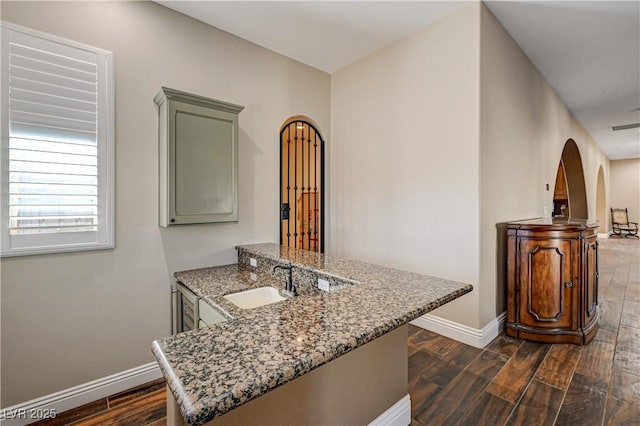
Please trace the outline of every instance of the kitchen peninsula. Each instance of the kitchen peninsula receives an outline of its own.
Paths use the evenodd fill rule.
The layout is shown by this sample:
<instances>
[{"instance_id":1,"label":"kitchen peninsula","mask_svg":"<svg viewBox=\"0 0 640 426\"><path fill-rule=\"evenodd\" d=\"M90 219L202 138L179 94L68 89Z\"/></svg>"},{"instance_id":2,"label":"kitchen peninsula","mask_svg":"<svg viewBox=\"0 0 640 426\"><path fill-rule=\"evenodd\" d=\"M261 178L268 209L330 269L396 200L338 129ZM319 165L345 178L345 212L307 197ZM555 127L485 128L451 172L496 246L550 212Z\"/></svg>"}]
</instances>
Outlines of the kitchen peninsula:
<instances>
[{"instance_id":1,"label":"kitchen peninsula","mask_svg":"<svg viewBox=\"0 0 640 426\"><path fill-rule=\"evenodd\" d=\"M410 423L410 402L407 390L407 323L416 318L471 291L472 285L271 244L238 245L238 264L176 272L175 279L229 319L224 322L154 341L152 349L168 385L168 423L193 425L234 423L279 424L368 424L393 411L409 413L406 424ZM299 296L250 309L240 309L223 296L248 289L269 286L284 288L286 274L273 271L276 265L292 267L292 276ZM318 281L326 290L318 290Z\"/></svg>"}]
</instances>

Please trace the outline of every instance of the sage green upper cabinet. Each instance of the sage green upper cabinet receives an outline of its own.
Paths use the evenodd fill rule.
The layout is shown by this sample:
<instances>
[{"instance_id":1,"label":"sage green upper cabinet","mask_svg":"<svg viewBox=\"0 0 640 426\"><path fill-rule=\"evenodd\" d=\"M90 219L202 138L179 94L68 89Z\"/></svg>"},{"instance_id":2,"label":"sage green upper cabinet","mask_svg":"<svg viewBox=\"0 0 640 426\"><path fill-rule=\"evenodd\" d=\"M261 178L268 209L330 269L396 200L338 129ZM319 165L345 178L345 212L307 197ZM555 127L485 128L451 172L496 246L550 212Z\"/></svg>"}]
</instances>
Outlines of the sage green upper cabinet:
<instances>
[{"instance_id":1,"label":"sage green upper cabinet","mask_svg":"<svg viewBox=\"0 0 640 426\"><path fill-rule=\"evenodd\" d=\"M159 158L160 162L159 217L159 226L166 227L171 225L238 221L238 115L245 107L163 87L154 99L159 108Z\"/></svg>"}]
</instances>

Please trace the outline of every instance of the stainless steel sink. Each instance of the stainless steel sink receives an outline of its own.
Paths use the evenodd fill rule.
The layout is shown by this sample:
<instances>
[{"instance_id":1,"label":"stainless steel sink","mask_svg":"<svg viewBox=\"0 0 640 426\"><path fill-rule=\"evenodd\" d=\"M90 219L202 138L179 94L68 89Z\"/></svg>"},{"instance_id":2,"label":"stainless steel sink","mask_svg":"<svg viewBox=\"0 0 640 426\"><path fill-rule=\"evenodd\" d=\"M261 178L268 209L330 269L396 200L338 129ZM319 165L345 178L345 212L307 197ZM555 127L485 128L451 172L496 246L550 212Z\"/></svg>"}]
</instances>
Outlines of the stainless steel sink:
<instances>
[{"instance_id":1,"label":"stainless steel sink","mask_svg":"<svg viewBox=\"0 0 640 426\"><path fill-rule=\"evenodd\" d=\"M277 288L269 286L261 287L227 295L223 297L228 300L240 308L245 309L249 309L285 300L285 297L281 296Z\"/></svg>"}]
</instances>

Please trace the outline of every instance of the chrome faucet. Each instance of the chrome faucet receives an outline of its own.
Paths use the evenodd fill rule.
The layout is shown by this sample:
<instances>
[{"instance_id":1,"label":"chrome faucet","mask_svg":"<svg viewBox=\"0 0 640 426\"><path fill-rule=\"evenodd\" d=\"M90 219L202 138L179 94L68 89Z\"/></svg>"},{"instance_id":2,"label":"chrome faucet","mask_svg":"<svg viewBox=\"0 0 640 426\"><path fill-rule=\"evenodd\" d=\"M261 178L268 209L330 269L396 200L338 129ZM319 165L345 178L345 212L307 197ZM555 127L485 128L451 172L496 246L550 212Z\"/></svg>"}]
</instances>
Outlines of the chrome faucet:
<instances>
[{"instance_id":1,"label":"chrome faucet","mask_svg":"<svg viewBox=\"0 0 640 426\"><path fill-rule=\"evenodd\" d=\"M288 266L278 265L274 266L273 271L274 273L278 269L288 270L288 274L286 283L284 293L292 297L298 296L295 285L293 283L293 278L292 273L293 267L290 262Z\"/></svg>"}]
</instances>

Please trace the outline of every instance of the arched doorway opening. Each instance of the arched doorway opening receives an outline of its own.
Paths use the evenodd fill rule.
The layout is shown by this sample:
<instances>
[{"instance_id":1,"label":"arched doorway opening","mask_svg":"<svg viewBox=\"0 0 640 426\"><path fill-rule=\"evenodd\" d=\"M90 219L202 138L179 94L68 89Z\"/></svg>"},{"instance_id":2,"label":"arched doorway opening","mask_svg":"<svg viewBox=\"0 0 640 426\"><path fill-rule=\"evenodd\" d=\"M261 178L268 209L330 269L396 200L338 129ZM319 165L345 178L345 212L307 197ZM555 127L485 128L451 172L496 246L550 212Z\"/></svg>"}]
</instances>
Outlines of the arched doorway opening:
<instances>
[{"instance_id":1,"label":"arched doorway opening","mask_svg":"<svg viewBox=\"0 0 640 426\"><path fill-rule=\"evenodd\" d=\"M294 116L285 121L280 130L280 244L286 246L324 253L324 141L316 123L308 117L300 116Z\"/></svg>"},{"instance_id":2,"label":"arched doorway opening","mask_svg":"<svg viewBox=\"0 0 640 426\"><path fill-rule=\"evenodd\" d=\"M565 144L559 164L556 179L553 201L553 216L561 218L588 219L588 210L585 183L581 158L578 147L574 140L568 139Z\"/></svg>"},{"instance_id":3,"label":"arched doorway opening","mask_svg":"<svg viewBox=\"0 0 640 426\"><path fill-rule=\"evenodd\" d=\"M605 187L604 174L602 166L600 166L598 171L596 187L596 219L599 224L598 233L605 234L608 232L608 218L606 206L606 200Z\"/></svg>"}]
</instances>

